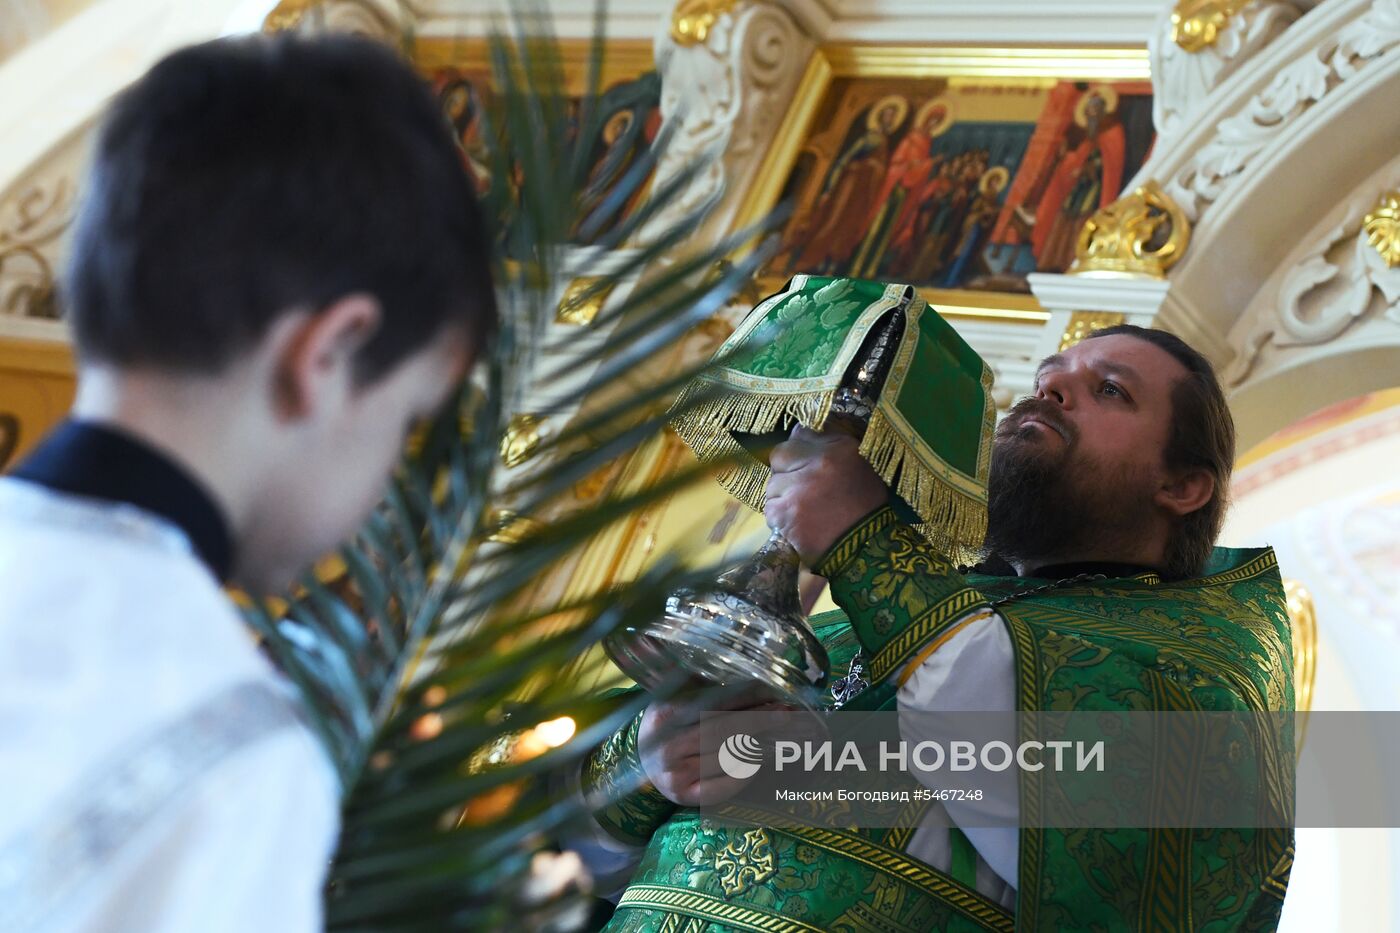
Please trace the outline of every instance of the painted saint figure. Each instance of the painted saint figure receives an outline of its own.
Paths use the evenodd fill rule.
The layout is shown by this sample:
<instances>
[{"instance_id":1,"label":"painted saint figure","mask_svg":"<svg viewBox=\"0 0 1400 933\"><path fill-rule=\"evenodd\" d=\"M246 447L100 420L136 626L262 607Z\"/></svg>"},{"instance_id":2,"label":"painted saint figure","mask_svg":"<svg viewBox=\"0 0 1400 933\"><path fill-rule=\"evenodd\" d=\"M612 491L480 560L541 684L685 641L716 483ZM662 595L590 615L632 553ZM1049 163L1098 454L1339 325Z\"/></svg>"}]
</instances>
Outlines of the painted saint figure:
<instances>
[{"instance_id":1,"label":"painted saint figure","mask_svg":"<svg viewBox=\"0 0 1400 933\"><path fill-rule=\"evenodd\" d=\"M954 257L951 267L941 283L944 288L955 288L967 273L968 267L979 252L986 236L1000 211L999 198L1010 180L1010 173L1004 166L998 166L984 171L978 182L978 192L963 220L960 237L954 251Z\"/></svg>"},{"instance_id":2,"label":"painted saint figure","mask_svg":"<svg viewBox=\"0 0 1400 933\"><path fill-rule=\"evenodd\" d=\"M1081 141L1072 149L1066 149L1037 206L1031 240L1038 270L1058 272L1065 270L1073 260L1076 237L1083 225L1094 213L1116 200L1121 190L1126 143L1123 127L1115 117L1119 97L1111 87L1097 86L1086 93L1075 108L1074 121L1084 131Z\"/></svg>"},{"instance_id":3,"label":"painted saint figure","mask_svg":"<svg viewBox=\"0 0 1400 933\"><path fill-rule=\"evenodd\" d=\"M907 116L909 102L901 95L892 95L877 102L868 112L865 133L851 143L830 167L811 215L816 226L808 226L804 234L805 244L796 255L795 266L805 271L827 272L848 262L864 238L870 222L875 195L890 159L890 138Z\"/></svg>"},{"instance_id":4,"label":"painted saint figure","mask_svg":"<svg viewBox=\"0 0 1400 933\"><path fill-rule=\"evenodd\" d=\"M879 206L850 272L857 277L872 277L880 267L904 264L915 245L914 224L921 203L920 194L945 157L932 153L933 141L952 127L953 119L948 105L939 99L924 104L916 116L913 128L896 148L875 203Z\"/></svg>"}]
</instances>

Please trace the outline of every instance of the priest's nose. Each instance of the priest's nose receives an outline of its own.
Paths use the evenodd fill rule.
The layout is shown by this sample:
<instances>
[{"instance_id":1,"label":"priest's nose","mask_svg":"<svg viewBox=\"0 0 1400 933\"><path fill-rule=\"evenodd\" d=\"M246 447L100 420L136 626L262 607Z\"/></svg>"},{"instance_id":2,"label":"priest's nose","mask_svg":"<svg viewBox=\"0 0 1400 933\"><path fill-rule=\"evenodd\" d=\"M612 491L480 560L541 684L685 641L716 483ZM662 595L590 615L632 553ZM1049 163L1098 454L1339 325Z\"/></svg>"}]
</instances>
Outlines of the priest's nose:
<instances>
[{"instance_id":1,"label":"priest's nose","mask_svg":"<svg viewBox=\"0 0 1400 933\"><path fill-rule=\"evenodd\" d=\"M1038 379L1035 397L1039 399L1052 402L1061 407L1071 407L1071 397L1069 389L1069 378L1066 373L1057 370L1042 373Z\"/></svg>"}]
</instances>

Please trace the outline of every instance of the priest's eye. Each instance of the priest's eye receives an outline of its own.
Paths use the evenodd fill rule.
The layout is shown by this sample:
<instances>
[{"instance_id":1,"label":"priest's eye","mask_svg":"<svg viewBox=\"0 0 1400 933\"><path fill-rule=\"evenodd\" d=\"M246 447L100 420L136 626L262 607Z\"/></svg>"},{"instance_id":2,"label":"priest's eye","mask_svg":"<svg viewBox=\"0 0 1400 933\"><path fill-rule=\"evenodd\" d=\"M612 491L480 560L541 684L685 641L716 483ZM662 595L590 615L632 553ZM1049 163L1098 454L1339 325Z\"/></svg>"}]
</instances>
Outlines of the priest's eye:
<instances>
[{"instance_id":1,"label":"priest's eye","mask_svg":"<svg viewBox=\"0 0 1400 933\"><path fill-rule=\"evenodd\" d=\"M1127 395L1122 388L1112 381L1105 381L1100 388L1100 392L1110 397L1114 397L1126 399Z\"/></svg>"}]
</instances>

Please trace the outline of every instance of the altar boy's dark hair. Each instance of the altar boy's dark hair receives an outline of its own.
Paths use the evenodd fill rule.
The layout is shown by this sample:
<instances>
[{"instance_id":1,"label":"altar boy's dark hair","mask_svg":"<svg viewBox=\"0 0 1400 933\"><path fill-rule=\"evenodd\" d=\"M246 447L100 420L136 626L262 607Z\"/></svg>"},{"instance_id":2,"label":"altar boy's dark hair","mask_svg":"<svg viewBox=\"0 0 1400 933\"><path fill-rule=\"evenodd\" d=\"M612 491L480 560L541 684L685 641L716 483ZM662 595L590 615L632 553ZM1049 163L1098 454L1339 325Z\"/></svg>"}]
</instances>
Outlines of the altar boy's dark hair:
<instances>
[{"instance_id":1,"label":"altar boy's dark hair","mask_svg":"<svg viewBox=\"0 0 1400 933\"><path fill-rule=\"evenodd\" d=\"M390 50L368 40L349 37L297 38L288 35L217 40L174 52L118 96L100 126L61 293L81 359L124 367L216 374L258 342L277 318L292 311L318 312L349 293L370 293L382 306L382 324L359 352L355 370L361 382L374 381L454 323L480 350L497 326L488 234L463 161L432 95L421 79Z\"/></svg>"}]
</instances>

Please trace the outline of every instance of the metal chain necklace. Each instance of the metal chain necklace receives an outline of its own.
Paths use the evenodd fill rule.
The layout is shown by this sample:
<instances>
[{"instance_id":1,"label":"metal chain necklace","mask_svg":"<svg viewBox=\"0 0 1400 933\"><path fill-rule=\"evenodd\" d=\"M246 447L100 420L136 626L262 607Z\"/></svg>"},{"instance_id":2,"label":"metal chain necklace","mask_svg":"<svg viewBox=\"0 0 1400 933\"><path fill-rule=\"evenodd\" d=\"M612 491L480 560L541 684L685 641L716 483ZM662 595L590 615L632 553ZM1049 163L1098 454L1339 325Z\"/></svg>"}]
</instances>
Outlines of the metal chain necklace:
<instances>
[{"instance_id":1,"label":"metal chain necklace","mask_svg":"<svg viewBox=\"0 0 1400 933\"><path fill-rule=\"evenodd\" d=\"M863 652L858 649L851 661L847 674L833 683L831 687L832 701L830 709L839 709L871 686L866 678ZM994 609L1011 602L1046 592L1071 587L1077 584L1095 582L1109 579L1104 573L1083 573L1073 577L1055 581L1028 589L1015 592L991 601L990 606Z\"/></svg>"}]
</instances>

